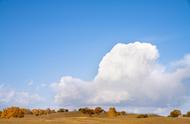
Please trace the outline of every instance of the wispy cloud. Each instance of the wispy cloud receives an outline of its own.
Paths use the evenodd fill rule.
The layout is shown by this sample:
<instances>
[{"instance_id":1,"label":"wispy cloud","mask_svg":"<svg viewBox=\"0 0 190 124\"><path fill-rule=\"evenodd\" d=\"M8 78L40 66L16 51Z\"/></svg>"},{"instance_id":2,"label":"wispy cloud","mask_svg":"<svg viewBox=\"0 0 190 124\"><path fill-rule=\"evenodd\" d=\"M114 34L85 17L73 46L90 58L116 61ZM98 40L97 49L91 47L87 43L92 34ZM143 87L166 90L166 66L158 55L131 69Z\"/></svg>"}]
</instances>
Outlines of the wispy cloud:
<instances>
[{"instance_id":1,"label":"wispy cloud","mask_svg":"<svg viewBox=\"0 0 190 124\"><path fill-rule=\"evenodd\" d=\"M38 94L34 92L34 93L29 92L25 91L19 91L15 89L8 87L4 85L0 85L0 103L1 107L6 106L18 105L19 106L30 106L37 103L39 104L44 101L44 98L42 97Z\"/></svg>"}]
</instances>

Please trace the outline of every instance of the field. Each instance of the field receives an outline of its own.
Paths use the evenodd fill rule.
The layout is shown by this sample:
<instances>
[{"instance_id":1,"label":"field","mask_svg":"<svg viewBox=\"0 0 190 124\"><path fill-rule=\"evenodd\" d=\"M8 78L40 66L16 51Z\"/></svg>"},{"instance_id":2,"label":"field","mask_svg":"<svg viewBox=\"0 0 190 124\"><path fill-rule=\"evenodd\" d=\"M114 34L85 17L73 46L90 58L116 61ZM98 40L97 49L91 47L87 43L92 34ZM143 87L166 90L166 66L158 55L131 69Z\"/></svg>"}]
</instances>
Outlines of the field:
<instances>
[{"instance_id":1,"label":"field","mask_svg":"<svg viewBox=\"0 0 190 124\"><path fill-rule=\"evenodd\" d=\"M126 115L124 116L120 116L112 118L107 117L105 114L98 115L94 116L91 116L85 115L79 112L71 112L63 113L59 112L61 113L55 113L47 115L39 116L38 117L31 115L27 115L23 118L18 118L4 119L0 119L0 124L190 124L190 118L182 117L177 118L165 117L156 117L154 116L146 118L137 118L137 115L131 114Z\"/></svg>"}]
</instances>

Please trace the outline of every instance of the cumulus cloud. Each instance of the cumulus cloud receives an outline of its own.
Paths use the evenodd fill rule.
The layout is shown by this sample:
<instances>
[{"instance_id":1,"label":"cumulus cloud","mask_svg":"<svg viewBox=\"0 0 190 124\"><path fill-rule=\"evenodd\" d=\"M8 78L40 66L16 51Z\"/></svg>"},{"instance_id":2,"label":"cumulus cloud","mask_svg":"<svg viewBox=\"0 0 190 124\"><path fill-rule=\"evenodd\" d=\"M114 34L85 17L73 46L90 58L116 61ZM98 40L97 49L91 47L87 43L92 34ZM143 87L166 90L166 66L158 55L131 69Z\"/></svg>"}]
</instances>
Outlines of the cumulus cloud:
<instances>
[{"instance_id":1,"label":"cumulus cloud","mask_svg":"<svg viewBox=\"0 0 190 124\"><path fill-rule=\"evenodd\" d=\"M159 52L156 46L149 43L134 42L129 44L119 43L114 46L102 59L99 65L98 72L94 79L90 81L86 81L69 76L62 77L60 81L51 85L55 92L55 102L62 105L70 105L74 106L81 105L103 105L108 106L112 105L121 106L131 106L146 107L146 106L159 108L171 106L179 106L183 100L185 96L185 88L182 82L190 77L190 55L185 56L184 58L176 62L175 66L172 66L170 72L166 69L167 67L158 63Z\"/></svg>"},{"instance_id":2,"label":"cumulus cloud","mask_svg":"<svg viewBox=\"0 0 190 124\"><path fill-rule=\"evenodd\" d=\"M55 83L51 84L51 86L54 90L56 93L55 98L55 102L60 104L64 103L66 105L72 105L72 103L77 103L79 105L85 104L84 103L83 99L87 100L90 95L89 87L88 89L90 83L89 83L86 81L85 81L75 78L69 76L65 76L64 78L63 76L59 82L60 83Z\"/></svg>"}]
</instances>

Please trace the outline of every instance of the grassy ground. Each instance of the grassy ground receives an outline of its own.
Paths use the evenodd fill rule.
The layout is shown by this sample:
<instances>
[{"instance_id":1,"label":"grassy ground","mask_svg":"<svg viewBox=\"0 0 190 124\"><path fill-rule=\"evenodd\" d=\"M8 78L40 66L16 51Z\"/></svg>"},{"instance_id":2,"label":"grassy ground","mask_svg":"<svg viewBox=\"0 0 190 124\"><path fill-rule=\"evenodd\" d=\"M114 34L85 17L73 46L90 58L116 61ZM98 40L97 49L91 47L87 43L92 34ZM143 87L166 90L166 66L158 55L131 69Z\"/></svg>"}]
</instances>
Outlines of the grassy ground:
<instances>
[{"instance_id":1,"label":"grassy ground","mask_svg":"<svg viewBox=\"0 0 190 124\"><path fill-rule=\"evenodd\" d=\"M71 112L67 113L56 113L44 116L39 117L31 116L33 115L28 115L23 118L2 119L0 119L0 124L190 124L190 118L176 118L162 117L158 117L140 118L136 118L136 115L133 115L121 116L113 118L109 118L104 115L90 117L76 112Z\"/></svg>"}]
</instances>

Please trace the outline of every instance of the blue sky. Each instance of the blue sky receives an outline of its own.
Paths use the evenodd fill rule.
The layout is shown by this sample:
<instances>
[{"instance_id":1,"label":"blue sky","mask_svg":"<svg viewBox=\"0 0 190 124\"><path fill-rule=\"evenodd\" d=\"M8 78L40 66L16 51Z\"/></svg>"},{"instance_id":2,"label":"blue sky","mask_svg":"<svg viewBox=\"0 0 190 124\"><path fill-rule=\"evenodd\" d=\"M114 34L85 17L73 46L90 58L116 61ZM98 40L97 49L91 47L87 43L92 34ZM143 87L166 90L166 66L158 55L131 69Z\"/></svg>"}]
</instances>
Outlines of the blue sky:
<instances>
[{"instance_id":1,"label":"blue sky","mask_svg":"<svg viewBox=\"0 0 190 124\"><path fill-rule=\"evenodd\" d=\"M190 2L187 0L160 0L156 1L146 0L93 0L91 1L85 0L15 0L0 0L0 84L4 84L10 87L20 90L26 89L32 91L33 89L28 87L27 83L31 81L36 85L55 82L60 79L61 76L68 75L86 80L91 80L96 75L99 63L104 55L118 42L127 43L137 41L148 42L157 46L160 54L159 62L166 65L173 61L177 60L183 57L185 54L190 53ZM41 94L47 95L45 88Z\"/></svg>"}]
</instances>

